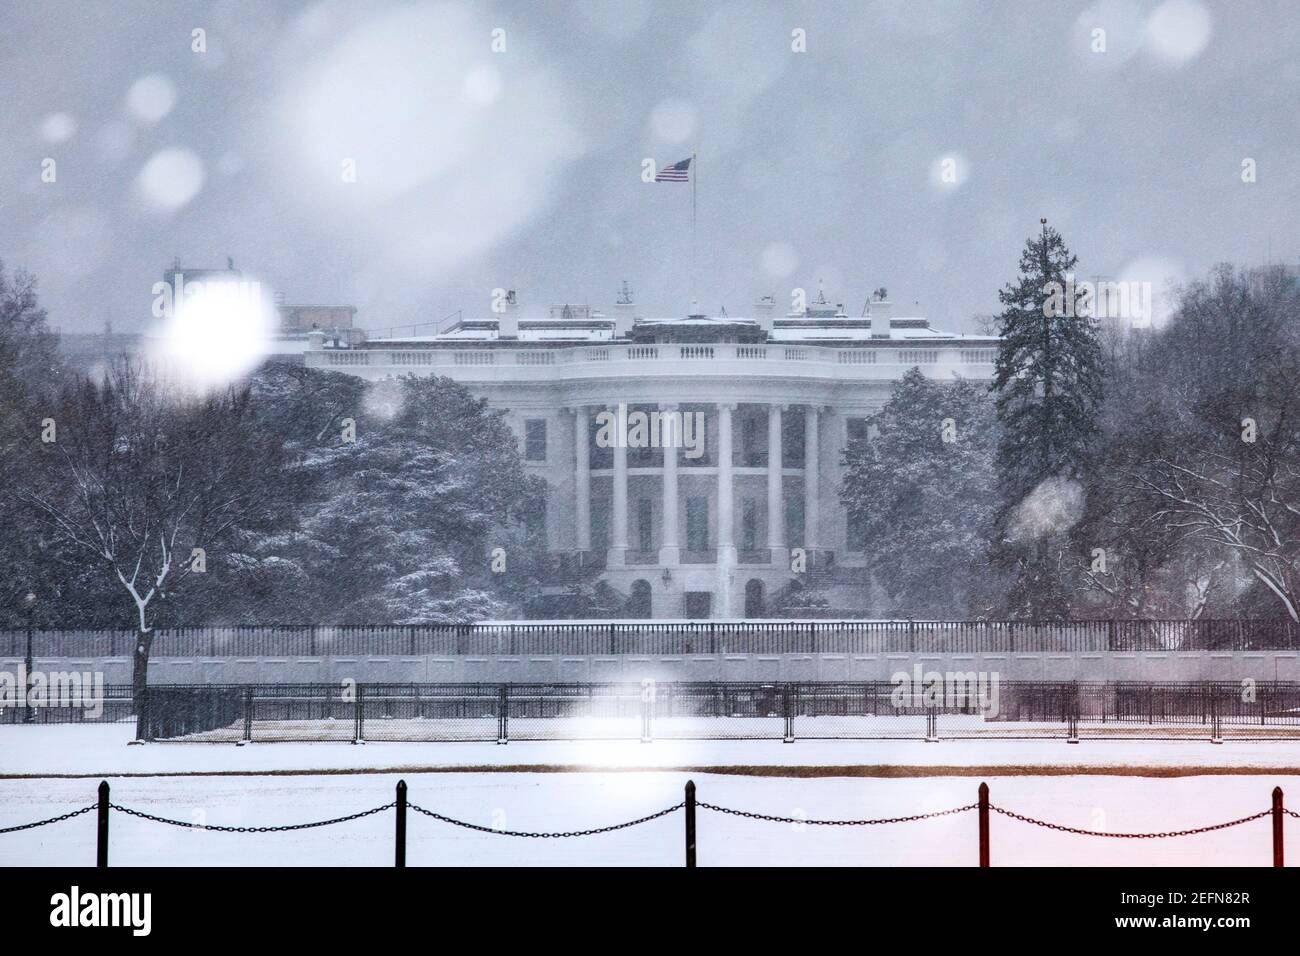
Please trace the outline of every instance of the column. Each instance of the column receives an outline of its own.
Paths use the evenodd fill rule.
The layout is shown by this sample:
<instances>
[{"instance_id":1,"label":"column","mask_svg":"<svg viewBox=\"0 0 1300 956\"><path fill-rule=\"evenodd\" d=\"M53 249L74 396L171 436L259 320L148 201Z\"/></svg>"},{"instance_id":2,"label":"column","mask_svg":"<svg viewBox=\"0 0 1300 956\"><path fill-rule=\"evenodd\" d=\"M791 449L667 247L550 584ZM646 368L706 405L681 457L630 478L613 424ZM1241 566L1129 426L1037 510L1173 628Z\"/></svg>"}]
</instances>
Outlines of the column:
<instances>
[{"instance_id":1,"label":"column","mask_svg":"<svg viewBox=\"0 0 1300 956\"><path fill-rule=\"evenodd\" d=\"M733 579L738 557L734 539L734 502L732 448L732 413L736 406L732 403L718 403L718 463L717 564L719 575L716 617L731 617Z\"/></svg>"},{"instance_id":2,"label":"column","mask_svg":"<svg viewBox=\"0 0 1300 956\"><path fill-rule=\"evenodd\" d=\"M626 436L621 431L616 437L613 450L613 471L612 518L610 544L607 556L607 567L622 567L625 562L625 556L628 546L628 473ZM617 416L618 412L616 407L610 410Z\"/></svg>"},{"instance_id":3,"label":"column","mask_svg":"<svg viewBox=\"0 0 1300 956\"><path fill-rule=\"evenodd\" d=\"M664 413L663 422L672 422L671 429L664 427L659 430L663 439L662 516L659 557L659 564L666 566L677 566L680 561L680 549L678 535L679 513L678 484L678 447L682 441L681 426L677 403L660 404L660 410Z\"/></svg>"},{"instance_id":4,"label":"column","mask_svg":"<svg viewBox=\"0 0 1300 956\"><path fill-rule=\"evenodd\" d=\"M590 427L589 415L586 406L577 406L574 410L575 462L575 504L576 550L588 552L591 548L590 471L589 453Z\"/></svg>"},{"instance_id":5,"label":"column","mask_svg":"<svg viewBox=\"0 0 1300 956\"><path fill-rule=\"evenodd\" d=\"M805 410L805 498L804 517L805 523L804 546L810 551L818 547L820 520L820 463L818 407L809 405Z\"/></svg>"},{"instance_id":6,"label":"column","mask_svg":"<svg viewBox=\"0 0 1300 956\"><path fill-rule=\"evenodd\" d=\"M782 460L783 456L782 437L782 414L784 406L780 404L773 404L768 406L768 444L767 508L768 547L771 551L770 562L783 565L786 559L785 524Z\"/></svg>"}]
</instances>

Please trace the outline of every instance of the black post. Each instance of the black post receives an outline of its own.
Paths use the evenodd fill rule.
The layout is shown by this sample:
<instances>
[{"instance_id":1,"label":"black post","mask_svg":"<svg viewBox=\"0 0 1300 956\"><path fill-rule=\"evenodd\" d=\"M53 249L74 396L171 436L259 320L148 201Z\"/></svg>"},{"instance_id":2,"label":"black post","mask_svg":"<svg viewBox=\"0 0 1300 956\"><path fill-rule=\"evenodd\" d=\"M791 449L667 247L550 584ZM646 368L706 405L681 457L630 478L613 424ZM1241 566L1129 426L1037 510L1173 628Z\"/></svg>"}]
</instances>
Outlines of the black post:
<instances>
[{"instance_id":1,"label":"black post","mask_svg":"<svg viewBox=\"0 0 1300 956\"><path fill-rule=\"evenodd\" d=\"M693 781L688 781L685 787L685 836L686 844L685 848L686 860L685 864L687 868L696 868L696 789Z\"/></svg>"},{"instance_id":2,"label":"black post","mask_svg":"<svg viewBox=\"0 0 1300 956\"><path fill-rule=\"evenodd\" d=\"M498 690L498 729L497 744L502 745L508 744L509 700L509 684L501 684Z\"/></svg>"},{"instance_id":3,"label":"black post","mask_svg":"<svg viewBox=\"0 0 1300 956\"><path fill-rule=\"evenodd\" d=\"M96 867L105 869L108 865L109 815L110 786L106 781L101 781L98 790L97 817L97 838Z\"/></svg>"},{"instance_id":4,"label":"black post","mask_svg":"<svg viewBox=\"0 0 1300 956\"><path fill-rule=\"evenodd\" d=\"M1273 846L1273 867L1284 867L1284 852L1283 837L1284 833L1283 820L1283 790L1276 786L1272 792L1272 824Z\"/></svg>"},{"instance_id":5,"label":"black post","mask_svg":"<svg viewBox=\"0 0 1300 956\"><path fill-rule=\"evenodd\" d=\"M34 715L30 701L30 686L33 663L33 635L30 619L26 632L26 646L23 695L24 693L24 712L23 723L34 723Z\"/></svg>"},{"instance_id":6,"label":"black post","mask_svg":"<svg viewBox=\"0 0 1300 956\"><path fill-rule=\"evenodd\" d=\"M30 592L25 597L27 623L26 624L25 673L23 690L24 698L24 723L33 723L35 718L30 701L30 685L33 666L33 617L35 601L35 594Z\"/></svg>"},{"instance_id":7,"label":"black post","mask_svg":"<svg viewBox=\"0 0 1300 956\"><path fill-rule=\"evenodd\" d=\"M978 791L979 845L979 867L984 868L990 867L989 810L989 788L987 784L982 782Z\"/></svg>"},{"instance_id":8,"label":"black post","mask_svg":"<svg viewBox=\"0 0 1300 956\"><path fill-rule=\"evenodd\" d=\"M399 780L396 789L395 856L395 867L404 868L406 864L406 823L407 801L407 786L403 780Z\"/></svg>"}]
</instances>

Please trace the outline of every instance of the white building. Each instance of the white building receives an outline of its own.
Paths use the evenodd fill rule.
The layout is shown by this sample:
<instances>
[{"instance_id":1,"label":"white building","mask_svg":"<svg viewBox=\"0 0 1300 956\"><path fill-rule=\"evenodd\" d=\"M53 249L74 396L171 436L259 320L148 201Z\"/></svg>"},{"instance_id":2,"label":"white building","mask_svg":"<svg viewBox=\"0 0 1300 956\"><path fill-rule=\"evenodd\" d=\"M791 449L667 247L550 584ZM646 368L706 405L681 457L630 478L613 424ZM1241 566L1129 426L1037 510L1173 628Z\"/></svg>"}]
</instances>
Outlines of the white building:
<instances>
[{"instance_id":1,"label":"white building","mask_svg":"<svg viewBox=\"0 0 1300 956\"><path fill-rule=\"evenodd\" d=\"M462 320L429 337L373 339L350 347L328 347L319 333L306 353L307 365L378 379L406 374L443 375L460 382L504 412L520 440L525 461L549 485L546 509L533 528L554 558L553 590L558 595L578 580L602 580L628 599L628 616L693 619L760 616L792 589L809 589L827 598L830 608L872 612L871 590L857 536L838 501L842 450L887 400L893 383L914 366L938 380L991 378L997 339L944 333L922 318L894 317L882 289L862 318L851 318L821 297L801 312L777 318L771 298L757 302L752 318L691 314L684 318L638 318L626 289L610 318L587 307L557 307L544 319L520 319L514 293L506 296L504 314L480 320ZM619 422L641 420L633 413L701 413L704 429L702 448L679 447L694 434L683 428L673 454L635 430L610 443L607 412Z\"/></svg>"}]
</instances>

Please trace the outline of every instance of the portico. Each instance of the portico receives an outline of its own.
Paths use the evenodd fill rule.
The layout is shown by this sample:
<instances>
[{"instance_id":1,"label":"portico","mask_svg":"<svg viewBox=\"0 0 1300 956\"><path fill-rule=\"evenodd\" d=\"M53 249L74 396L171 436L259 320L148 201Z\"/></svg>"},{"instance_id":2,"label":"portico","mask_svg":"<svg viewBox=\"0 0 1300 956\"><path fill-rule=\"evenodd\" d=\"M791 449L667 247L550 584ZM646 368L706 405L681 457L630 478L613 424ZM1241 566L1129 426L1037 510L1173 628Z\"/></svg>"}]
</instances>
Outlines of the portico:
<instances>
[{"instance_id":1,"label":"portico","mask_svg":"<svg viewBox=\"0 0 1300 956\"><path fill-rule=\"evenodd\" d=\"M796 317L633 319L622 313L609 321L590 311L561 310L549 321L507 321L475 320L427 340L367 342L362 348L310 350L306 363L372 378L406 374L443 374L462 382L503 412L520 440L525 466L548 485L544 512L534 516L533 533L555 560L554 573L546 577L554 601L551 616L560 616L573 586L605 583L626 603L622 617L759 617L796 590L816 591L830 607L867 609L869 580L838 496L843 448L888 399L894 382L913 366L936 378L989 378L996 339L954 336L935 331L923 319L890 319L886 302L876 302L871 315L857 321L819 303ZM620 427L601 431L614 415Z\"/></svg>"}]
</instances>

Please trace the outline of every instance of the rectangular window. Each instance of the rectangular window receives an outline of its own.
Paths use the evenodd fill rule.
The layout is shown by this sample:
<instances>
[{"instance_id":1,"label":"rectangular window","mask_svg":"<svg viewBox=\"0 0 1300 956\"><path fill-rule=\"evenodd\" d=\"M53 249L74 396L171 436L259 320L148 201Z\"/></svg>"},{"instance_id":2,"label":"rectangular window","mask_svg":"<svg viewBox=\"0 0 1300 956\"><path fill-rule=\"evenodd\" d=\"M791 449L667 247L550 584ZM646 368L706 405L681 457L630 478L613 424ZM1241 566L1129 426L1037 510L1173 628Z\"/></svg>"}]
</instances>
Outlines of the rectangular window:
<instances>
[{"instance_id":1,"label":"rectangular window","mask_svg":"<svg viewBox=\"0 0 1300 956\"><path fill-rule=\"evenodd\" d=\"M647 498L639 498L637 504L637 517L638 549L643 552L650 552L653 548L653 502Z\"/></svg>"},{"instance_id":2,"label":"rectangular window","mask_svg":"<svg viewBox=\"0 0 1300 956\"><path fill-rule=\"evenodd\" d=\"M847 433L847 441L851 444L856 441L864 441L870 438L869 429L869 419L860 417L846 419Z\"/></svg>"},{"instance_id":3,"label":"rectangular window","mask_svg":"<svg viewBox=\"0 0 1300 956\"><path fill-rule=\"evenodd\" d=\"M547 543L546 536L547 529L546 518L546 507L545 502L539 502L534 506L529 508L524 517L525 529L525 536L529 547L536 549L544 549Z\"/></svg>"},{"instance_id":4,"label":"rectangular window","mask_svg":"<svg viewBox=\"0 0 1300 956\"><path fill-rule=\"evenodd\" d=\"M525 460L532 462L545 462L547 457L547 422L543 419L527 419L525 423Z\"/></svg>"},{"instance_id":5,"label":"rectangular window","mask_svg":"<svg viewBox=\"0 0 1300 956\"><path fill-rule=\"evenodd\" d=\"M758 523L758 510L756 501L752 498L745 498L742 505L742 549L751 551L757 549Z\"/></svg>"},{"instance_id":6,"label":"rectangular window","mask_svg":"<svg viewBox=\"0 0 1300 956\"><path fill-rule=\"evenodd\" d=\"M782 423L783 467L800 468L804 466L804 454L805 422L803 413L789 410L783 415Z\"/></svg>"},{"instance_id":7,"label":"rectangular window","mask_svg":"<svg viewBox=\"0 0 1300 956\"><path fill-rule=\"evenodd\" d=\"M709 536L708 531L708 497L688 497L686 501L687 537L687 549L691 551L704 551L708 549Z\"/></svg>"},{"instance_id":8,"label":"rectangular window","mask_svg":"<svg viewBox=\"0 0 1300 956\"><path fill-rule=\"evenodd\" d=\"M804 512L804 502L802 494L786 498L786 529L790 547L803 547L805 543Z\"/></svg>"},{"instance_id":9,"label":"rectangular window","mask_svg":"<svg viewBox=\"0 0 1300 956\"><path fill-rule=\"evenodd\" d=\"M849 514L847 525L847 550L851 552L864 552L867 548L868 536L866 530L866 521L864 517Z\"/></svg>"},{"instance_id":10,"label":"rectangular window","mask_svg":"<svg viewBox=\"0 0 1300 956\"><path fill-rule=\"evenodd\" d=\"M742 460L745 466L752 467L763 467L766 462L765 443L760 436L764 436L765 419L760 419L753 411L747 411L742 419Z\"/></svg>"}]
</instances>

